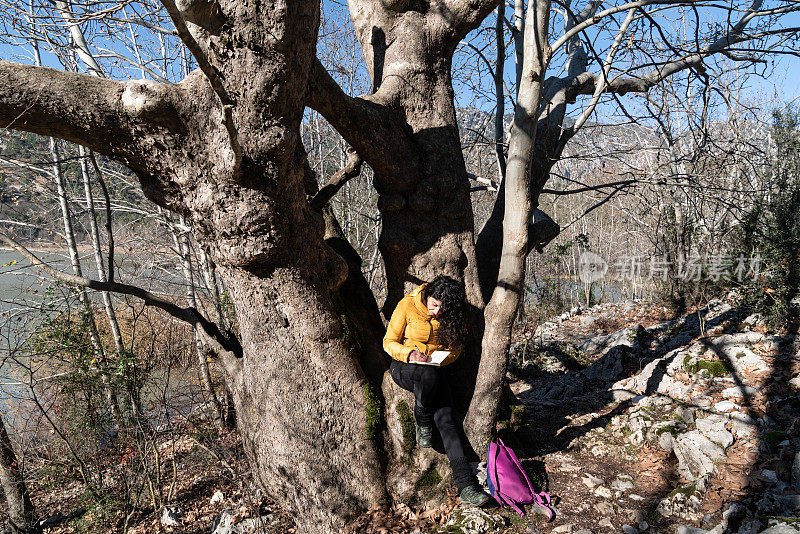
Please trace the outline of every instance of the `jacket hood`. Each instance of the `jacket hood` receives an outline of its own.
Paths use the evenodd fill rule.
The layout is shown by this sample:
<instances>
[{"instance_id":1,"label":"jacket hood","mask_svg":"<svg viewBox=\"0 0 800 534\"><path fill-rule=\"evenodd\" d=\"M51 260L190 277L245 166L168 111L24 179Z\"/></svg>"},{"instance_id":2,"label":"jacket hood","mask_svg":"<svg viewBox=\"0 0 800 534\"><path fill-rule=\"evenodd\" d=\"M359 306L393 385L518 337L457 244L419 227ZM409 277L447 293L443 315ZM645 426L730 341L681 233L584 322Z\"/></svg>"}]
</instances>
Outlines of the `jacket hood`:
<instances>
[{"instance_id":1,"label":"jacket hood","mask_svg":"<svg viewBox=\"0 0 800 534\"><path fill-rule=\"evenodd\" d=\"M427 305L422 301L422 297L423 289L428 283L423 283L412 291L411 296L413 302L419 313L426 317L431 317L427 309Z\"/></svg>"}]
</instances>

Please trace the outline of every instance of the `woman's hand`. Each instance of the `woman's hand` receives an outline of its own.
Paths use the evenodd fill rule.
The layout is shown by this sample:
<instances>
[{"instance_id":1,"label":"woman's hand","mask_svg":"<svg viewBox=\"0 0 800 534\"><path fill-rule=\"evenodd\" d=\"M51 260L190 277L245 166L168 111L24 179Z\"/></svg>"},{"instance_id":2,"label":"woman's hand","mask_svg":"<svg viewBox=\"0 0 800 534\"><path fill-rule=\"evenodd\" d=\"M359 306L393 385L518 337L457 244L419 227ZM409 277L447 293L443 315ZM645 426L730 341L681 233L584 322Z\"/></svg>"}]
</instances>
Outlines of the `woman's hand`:
<instances>
[{"instance_id":1,"label":"woman's hand","mask_svg":"<svg viewBox=\"0 0 800 534\"><path fill-rule=\"evenodd\" d=\"M429 357L417 350L413 350L409 355L408 360L410 362L429 362Z\"/></svg>"}]
</instances>

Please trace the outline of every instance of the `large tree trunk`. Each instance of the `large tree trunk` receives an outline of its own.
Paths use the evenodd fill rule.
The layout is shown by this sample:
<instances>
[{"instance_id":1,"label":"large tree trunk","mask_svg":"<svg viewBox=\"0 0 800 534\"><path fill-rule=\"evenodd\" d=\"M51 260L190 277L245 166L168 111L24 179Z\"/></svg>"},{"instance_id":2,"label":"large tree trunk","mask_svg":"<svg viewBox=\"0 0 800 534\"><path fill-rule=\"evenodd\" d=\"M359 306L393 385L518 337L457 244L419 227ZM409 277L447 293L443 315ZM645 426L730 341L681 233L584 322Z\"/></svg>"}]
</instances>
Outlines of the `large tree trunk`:
<instances>
[{"instance_id":1,"label":"large tree trunk","mask_svg":"<svg viewBox=\"0 0 800 534\"><path fill-rule=\"evenodd\" d=\"M326 532L342 529L345 519L381 502L384 496L382 469L375 439L368 439L369 429L367 386L356 357L345 343L340 318L334 311L328 288L296 268L282 266L268 274L255 275L242 269L220 268L236 307L244 351L240 371L233 376L232 390L236 406L240 431L256 478L273 495L281 495L296 512L299 529L306 532Z\"/></svg>"}]
</instances>

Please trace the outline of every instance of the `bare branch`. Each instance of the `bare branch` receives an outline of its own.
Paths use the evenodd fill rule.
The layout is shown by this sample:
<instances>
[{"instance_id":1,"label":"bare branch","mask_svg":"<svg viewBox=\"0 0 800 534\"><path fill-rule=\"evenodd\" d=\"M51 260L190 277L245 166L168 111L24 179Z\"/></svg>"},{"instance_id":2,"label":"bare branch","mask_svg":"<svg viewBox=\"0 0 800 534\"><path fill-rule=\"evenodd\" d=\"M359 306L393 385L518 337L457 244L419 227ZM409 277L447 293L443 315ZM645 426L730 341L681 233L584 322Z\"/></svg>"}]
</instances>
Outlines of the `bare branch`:
<instances>
[{"instance_id":1,"label":"bare branch","mask_svg":"<svg viewBox=\"0 0 800 534\"><path fill-rule=\"evenodd\" d=\"M320 211L350 179L354 178L360 175L363 160L354 149L348 147L347 154L347 159L345 167L339 170L328 179L325 184L314 196L309 202L311 208L316 211Z\"/></svg>"},{"instance_id":2,"label":"bare branch","mask_svg":"<svg viewBox=\"0 0 800 534\"><path fill-rule=\"evenodd\" d=\"M17 251L28 259L32 265L37 266L54 279L73 285L99 291L106 291L134 296L141 299L148 306L157 307L174 317L190 324L198 329L202 329L206 336L215 340L217 344L222 346L227 352L238 355L242 355L242 350L238 340L233 336L224 334L215 323L208 320L194 307L183 308L140 287L114 282L102 282L75 275L71 275L58 270L43 261L25 247L3 232L0 232L0 240Z\"/></svg>"}]
</instances>

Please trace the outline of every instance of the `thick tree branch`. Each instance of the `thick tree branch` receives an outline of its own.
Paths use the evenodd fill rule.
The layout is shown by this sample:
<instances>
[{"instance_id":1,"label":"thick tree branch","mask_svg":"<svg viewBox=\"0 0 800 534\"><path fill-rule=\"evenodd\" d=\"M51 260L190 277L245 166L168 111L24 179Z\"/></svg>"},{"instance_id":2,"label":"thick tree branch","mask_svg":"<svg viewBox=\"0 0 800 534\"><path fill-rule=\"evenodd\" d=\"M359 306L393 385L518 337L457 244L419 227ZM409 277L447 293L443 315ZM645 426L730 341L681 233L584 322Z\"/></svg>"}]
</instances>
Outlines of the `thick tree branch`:
<instances>
[{"instance_id":1,"label":"thick tree branch","mask_svg":"<svg viewBox=\"0 0 800 534\"><path fill-rule=\"evenodd\" d=\"M0 127L57 137L83 145L120 161L135 170L151 170L152 162L142 145L144 132L164 137L182 131L182 126L173 103L179 100L173 87L143 80L122 82L47 68L0 61Z\"/></svg>"},{"instance_id":2,"label":"thick tree branch","mask_svg":"<svg viewBox=\"0 0 800 534\"><path fill-rule=\"evenodd\" d=\"M380 102L380 94L353 98L344 93L317 58L311 73L307 105L322 115L375 171L383 179L396 179L401 181L408 174L416 159L408 126L386 106ZM402 183L397 183L398 187L403 188Z\"/></svg>"},{"instance_id":3,"label":"thick tree branch","mask_svg":"<svg viewBox=\"0 0 800 534\"><path fill-rule=\"evenodd\" d=\"M309 201L310 207L316 211L320 211L350 179L354 178L360 175L363 160L354 149L348 147L347 154L347 159L345 167L339 170L328 179L325 184Z\"/></svg>"},{"instance_id":4,"label":"thick tree branch","mask_svg":"<svg viewBox=\"0 0 800 534\"><path fill-rule=\"evenodd\" d=\"M37 266L54 279L73 285L99 291L106 291L134 296L141 299L148 306L156 307L204 332L215 344L223 348L225 352L241 357L242 349L238 340L234 336L223 333L216 324L208 320L194 307L183 308L140 287L114 282L103 282L65 273L54 268L40 259L25 247L3 232L0 232L0 241L16 250L30 261L32 265Z\"/></svg>"},{"instance_id":5,"label":"thick tree branch","mask_svg":"<svg viewBox=\"0 0 800 534\"><path fill-rule=\"evenodd\" d=\"M441 16L447 20L453 29L453 38L456 43L474 29L496 8L501 4L501 0L443 0L440 5L431 4L432 9L439 9Z\"/></svg>"},{"instance_id":6,"label":"thick tree branch","mask_svg":"<svg viewBox=\"0 0 800 534\"><path fill-rule=\"evenodd\" d=\"M211 64L200 46L191 34L181 13L173 0L161 0L170 16L182 41L192 54L201 70L209 81L215 93L221 102L225 126L229 137L231 148L235 156L233 173L238 174L241 168L242 156L242 150L240 145L238 132L233 121L233 110L235 102L228 92L224 85L222 76L215 67Z\"/></svg>"}]
</instances>

